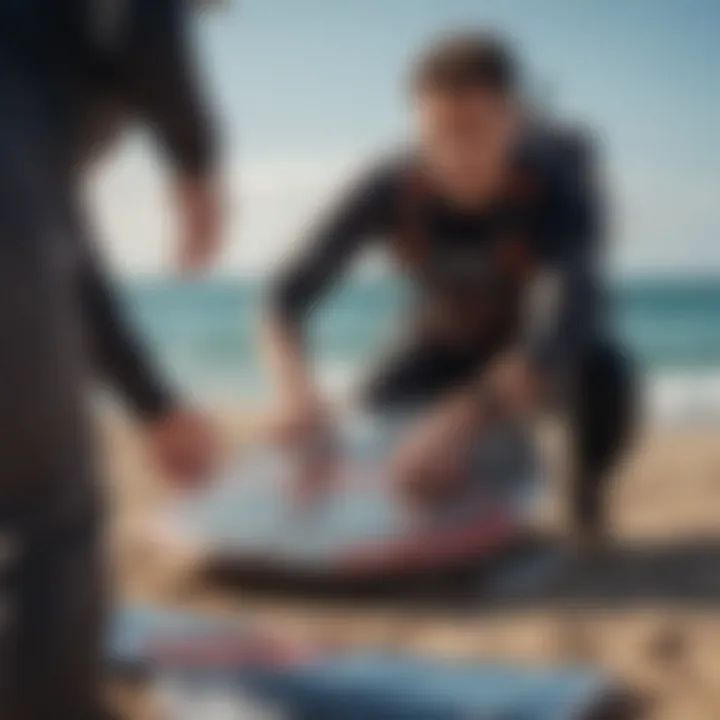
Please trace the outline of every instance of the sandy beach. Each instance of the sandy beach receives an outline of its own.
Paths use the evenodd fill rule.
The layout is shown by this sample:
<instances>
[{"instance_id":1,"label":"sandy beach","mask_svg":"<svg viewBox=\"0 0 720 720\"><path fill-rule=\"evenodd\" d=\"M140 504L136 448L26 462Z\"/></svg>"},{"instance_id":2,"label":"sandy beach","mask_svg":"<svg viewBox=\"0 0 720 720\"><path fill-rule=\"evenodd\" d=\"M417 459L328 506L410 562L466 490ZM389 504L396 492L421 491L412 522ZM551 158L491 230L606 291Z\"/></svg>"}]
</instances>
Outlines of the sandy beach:
<instances>
[{"instance_id":1,"label":"sandy beach","mask_svg":"<svg viewBox=\"0 0 720 720\"><path fill-rule=\"evenodd\" d=\"M647 717L657 720L716 720L720 715L720 575L716 572L720 564L720 448L714 428L657 429L646 432L618 479L612 501L615 533L607 556L579 562L551 602L532 599L505 607L487 607L481 600L459 612L438 606L409 608L392 605L334 604L231 594L188 582L184 558L147 558L138 541L138 527L164 496L163 484L148 468L132 429L119 418L106 418L103 423L113 512L111 545L119 597L169 602L182 606L243 615L295 633L350 643L419 651L445 657L501 658L544 664L592 663L614 674L649 700ZM217 413L230 449L247 437L248 424L240 413ZM552 527L562 533L562 481L555 482L547 513ZM143 710L133 700L133 718L144 719Z\"/></svg>"}]
</instances>

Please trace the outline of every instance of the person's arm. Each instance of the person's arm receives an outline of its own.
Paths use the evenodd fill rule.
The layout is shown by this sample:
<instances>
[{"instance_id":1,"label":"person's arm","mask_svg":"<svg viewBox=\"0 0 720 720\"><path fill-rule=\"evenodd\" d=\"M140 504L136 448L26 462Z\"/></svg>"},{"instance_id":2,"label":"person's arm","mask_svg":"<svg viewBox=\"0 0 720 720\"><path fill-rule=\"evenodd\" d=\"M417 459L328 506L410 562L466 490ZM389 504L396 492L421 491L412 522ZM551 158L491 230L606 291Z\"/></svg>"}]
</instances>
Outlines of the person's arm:
<instances>
[{"instance_id":1,"label":"person's arm","mask_svg":"<svg viewBox=\"0 0 720 720\"><path fill-rule=\"evenodd\" d=\"M299 404L314 402L315 392L306 364L304 351L305 339L304 325L308 314L332 284L338 281L364 242L372 236L385 230L391 210L395 203L394 179L386 170L374 171L347 193L303 243L300 252L280 273L271 286L269 308L264 328L263 341L268 369L282 397L297 400Z\"/></svg>"},{"instance_id":2,"label":"person's arm","mask_svg":"<svg viewBox=\"0 0 720 720\"><path fill-rule=\"evenodd\" d=\"M209 421L189 406L157 369L145 344L125 317L118 295L100 260L86 243L78 250L78 291L80 308L84 318L91 359L97 378L115 392L142 424L150 455L156 467L168 478L184 484L198 483L211 475L216 456L214 433Z\"/></svg>"},{"instance_id":3,"label":"person's arm","mask_svg":"<svg viewBox=\"0 0 720 720\"><path fill-rule=\"evenodd\" d=\"M579 145L566 149L553 177L546 208L539 230L546 244L542 267L527 293L524 327L518 342L508 360L521 366L528 384L527 400L553 398L568 391L579 359L598 329L602 306L601 248L604 232L604 211L602 195L589 148Z\"/></svg>"},{"instance_id":4,"label":"person's arm","mask_svg":"<svg viewBox=\"0 0 720 720\"><path fill-rule=\"evenodd\" d=\"M561 155L551 174L548 196L538 229L545 243L542 267L527 293L524 326L517 343L499 366L494 389L492 377L488 377L486 386L502 407L502 394L515 398L516 404L531 408L547 398L556 399L570 390L578 360L595 335L602 320L602 297L601 254L605 231L605 214L604 199L592 151L584 137L563 146Z\"/></svg>"},{"instance_id":5,"label":"person's arm","mask_svg":"<svg viewBox=\"0 0 720 720\"><path fill-rule=\"evenodd\" d=\"M115 62L118 78L118 90L134 115L149 127L170 169L174 186L175 202L179 211L184 236L181 241L179 263L183 270L194 270L206 264L218 250L222 212L218 131L204 88L190 27L192 7L182 0L132 0L121 47Z\"/></svg>"},{"instance_id":6,"label":"person's arm","mask_svg":"<svg viewBox=\"0 0 720 720\"><path fill-rule=\"evenodd\" d=\"M217 159L217 131L203 87L203 81L191 33L192 7L182 0L130 0L118 49L114 55L119 88L124 100L142 120L146 122L159 142L170 164L179 176L200 177L214 173Z\"/></svg>"},{"instance_id":7,"label":"person's arm","mask_svg":"<svg viewBox=\"0 0 720 720\"><path fill-rule=\"evenodd\" d=\"M128 322L118 299L119 291L114 287L99 258L89 245L85 244L79 251L78 285L80 306L84 315L91 358L99 379L119 395L136 417L146 422L152 423L168 415L178 404L175 391L161 375L155 366L145 345Z\"/></svg>"}]
</instances>

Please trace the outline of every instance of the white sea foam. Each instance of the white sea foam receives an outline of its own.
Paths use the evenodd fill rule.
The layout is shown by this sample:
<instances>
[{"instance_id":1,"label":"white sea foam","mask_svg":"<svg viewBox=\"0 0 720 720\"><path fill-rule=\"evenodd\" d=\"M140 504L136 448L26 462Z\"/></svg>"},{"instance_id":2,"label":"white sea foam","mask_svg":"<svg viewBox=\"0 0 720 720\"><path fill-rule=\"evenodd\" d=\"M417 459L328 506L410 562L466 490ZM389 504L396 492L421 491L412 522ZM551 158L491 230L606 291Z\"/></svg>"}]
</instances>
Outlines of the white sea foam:
<instances>
[{"instance_id":1,"label":"white sea foam","mask_svg":"<svg viewBox=\"0 0 720 720\"><path fill-rule=\"evenodd\" d=\"M720 423L720 368L691 371L668 371L650 375L645 379L643 391L646 416L650 422L664 424L699 424Z\"/></svg>"}]
</instances>

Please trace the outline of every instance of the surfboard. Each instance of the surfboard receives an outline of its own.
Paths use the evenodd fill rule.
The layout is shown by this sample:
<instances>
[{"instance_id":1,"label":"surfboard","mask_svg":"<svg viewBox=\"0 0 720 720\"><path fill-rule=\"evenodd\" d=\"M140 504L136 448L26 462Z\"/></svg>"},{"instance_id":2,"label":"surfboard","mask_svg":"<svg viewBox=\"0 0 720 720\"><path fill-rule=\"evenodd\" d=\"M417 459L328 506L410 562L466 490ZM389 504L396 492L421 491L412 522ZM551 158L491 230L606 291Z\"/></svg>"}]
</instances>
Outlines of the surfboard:
<instances>
[{"instance_id":1,"label":"surfboard","mask_svg":"<svg viewBox=\"0 0 720 720\"><path fill-rule=\"evenodd\" d=\"M547 667L543 668L486 662L443 662L426 657L319 647L275 636L243 624L151 607L128 608L117 615L108 643L108 659L115 671L165 685L171 678L178 720L199 717L214 720L207 707L218 707L217 699L222 697L223 717L240 717L236 709L251 706L259 713L241 716L289 719L398 720L463 720L473 718L499 720L588 720L612 705L615 713L606 717L619 718L620 694L617 684L602 673L590 668Z\"/></svg>"},{"instance_id":2,"label":"surfboard","mask_svg":"<svg viewBox=\"0 0 720 720\"><path fill-rule=\"evenodd\" d=\"M267 575L345 579L349 580L431 572L488 556L518 541L529 530L531 510L540 484L540 467L529 437L517 427L500 429L485 436L474 452L467 482L458 496L431 513L417 516L397 491L386 469L389 454L404 428L365 421L343 427L339 439L339 465L331 483L310 502L298 507L291 484L293 460L276 447L258 446L240 458L202 492L175 503L164 512L161 524L164 537L180 538L209 563Z\"/></svg>"}]
</instances>

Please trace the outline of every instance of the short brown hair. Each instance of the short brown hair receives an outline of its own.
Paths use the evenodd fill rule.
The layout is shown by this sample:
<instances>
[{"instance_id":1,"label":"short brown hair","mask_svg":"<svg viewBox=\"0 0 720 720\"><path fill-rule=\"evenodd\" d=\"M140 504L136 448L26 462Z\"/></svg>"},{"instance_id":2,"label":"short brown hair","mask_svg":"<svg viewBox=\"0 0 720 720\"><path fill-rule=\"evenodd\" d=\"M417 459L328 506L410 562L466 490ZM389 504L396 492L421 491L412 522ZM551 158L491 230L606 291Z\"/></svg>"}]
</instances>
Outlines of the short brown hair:
<instances>
[{"instance_id":1,"label":"short brown hair","mask_svg":"<svg viewBox=\"0 0 720 720\"><path fill-rule=\"evenodd\" d=\"M453 92L465 92L469 90L484 89L504 94L512 94L517 90L519 71L518 64L514 54L507 43L490 33L482 32L451 34L432 44L420 57L416 63L412 75L412 86L415 91L435 90Z\"/></svg>"}]
</instances>

